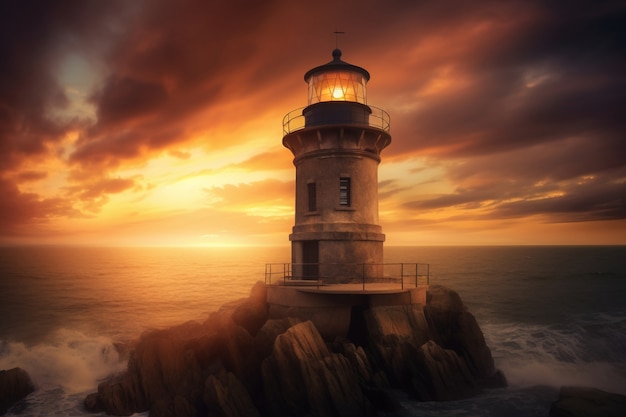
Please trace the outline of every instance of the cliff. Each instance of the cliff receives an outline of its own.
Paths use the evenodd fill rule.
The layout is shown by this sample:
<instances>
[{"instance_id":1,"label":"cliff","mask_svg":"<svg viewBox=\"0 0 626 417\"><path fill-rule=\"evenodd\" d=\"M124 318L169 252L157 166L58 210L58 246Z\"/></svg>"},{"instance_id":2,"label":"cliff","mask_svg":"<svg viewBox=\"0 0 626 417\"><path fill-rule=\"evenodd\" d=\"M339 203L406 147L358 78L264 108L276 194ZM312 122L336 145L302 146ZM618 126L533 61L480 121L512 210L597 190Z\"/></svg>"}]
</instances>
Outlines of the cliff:
<instances>
[{"instance_id":1,"label":"cliff","mask_svg":"<svg viewBox=\"0 0 626 417\"><path fill-rule=\"evenodd\" d=\"M497 370L478 324L455 291L442 287L431 287L428 291L425 305L398 305L371 307L353 311L350 324L355 330L350 337L325 341L313 323L292 316L280 318L270 317L265 284L257 283L248 298L227 304L201 324L193 322L143 335L130 354L127 371L100 384L97 393L90 394L85 400L86 410L117 415L128 415L149 410L152 417L217 415L222 416L334 416L373 415L377 409L392 410L397 406L387 391L391 388L400 388L412 393L417 400L453 400L475 395L481 388L505 385L504 376Z\"/></svg>"}]
</instances>

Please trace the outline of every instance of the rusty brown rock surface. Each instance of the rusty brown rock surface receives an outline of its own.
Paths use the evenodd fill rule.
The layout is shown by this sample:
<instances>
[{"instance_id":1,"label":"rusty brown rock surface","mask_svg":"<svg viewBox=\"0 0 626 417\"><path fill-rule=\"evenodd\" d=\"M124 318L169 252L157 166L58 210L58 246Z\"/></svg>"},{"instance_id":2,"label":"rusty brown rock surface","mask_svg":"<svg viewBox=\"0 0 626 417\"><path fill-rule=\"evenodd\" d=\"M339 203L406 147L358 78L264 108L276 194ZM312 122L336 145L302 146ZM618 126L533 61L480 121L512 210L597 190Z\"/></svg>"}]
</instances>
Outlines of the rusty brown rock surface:
<instances>
[{"instance_id":1,"label":"rusty brown rock surface","mask_svg":"<svg viewBox=\"0 0 626 417\"><path fill-rule=\"evenodd\" d=\"M476 394L483 386L501 386L505 381L495 368L491 354L475 319L466 309L457 293L444 287L434 287L428 292L426 305L399 305L354 309L351 313L356 324L350 339L325 340L313 323L299 316L276 318L269 317L265 285L256 284L249 297L226 304L202 323L191 322L170 328L144 334L131 351L126 372L112 377L99 385L98 392L88 395L84 402L86 410L117 415L128 415L149 410L152 417L221 415L226 416L332 416L373 415L377 409L394 410L400 406L389 393L391 386L407 390L422 400L446 400L464 398Z\"/></svg>"}]
</instances>

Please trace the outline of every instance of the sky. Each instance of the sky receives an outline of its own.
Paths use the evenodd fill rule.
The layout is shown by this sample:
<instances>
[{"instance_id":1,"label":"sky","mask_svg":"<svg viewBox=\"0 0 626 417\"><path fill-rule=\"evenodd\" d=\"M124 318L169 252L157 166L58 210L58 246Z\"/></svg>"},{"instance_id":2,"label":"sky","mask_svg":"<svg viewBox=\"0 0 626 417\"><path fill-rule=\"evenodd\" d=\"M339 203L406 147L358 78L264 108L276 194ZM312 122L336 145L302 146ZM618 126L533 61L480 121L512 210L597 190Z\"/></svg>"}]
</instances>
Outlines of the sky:
<instances>
[{"instance_id":1,"label":"sky","mask_svg":"<svg viewBox=\"0 0 626 417\"><path fill-rule=\"evenodd\" d=\"M307 2L288 0L150 0L116 1L82 0L34 1L1 1L0 6L0 245L174 245L197 246L287 245L294 219L294 157L282 144L282 117L308 103L304 72L330 61L337 41L343 60L369 70L368 103L386 110L391 116L392 144L383 151L379 172L379 210L387 245L479 245L626 244L626 4L622 1L513 1L323 0Z\"/></svg>"}]
</instances>

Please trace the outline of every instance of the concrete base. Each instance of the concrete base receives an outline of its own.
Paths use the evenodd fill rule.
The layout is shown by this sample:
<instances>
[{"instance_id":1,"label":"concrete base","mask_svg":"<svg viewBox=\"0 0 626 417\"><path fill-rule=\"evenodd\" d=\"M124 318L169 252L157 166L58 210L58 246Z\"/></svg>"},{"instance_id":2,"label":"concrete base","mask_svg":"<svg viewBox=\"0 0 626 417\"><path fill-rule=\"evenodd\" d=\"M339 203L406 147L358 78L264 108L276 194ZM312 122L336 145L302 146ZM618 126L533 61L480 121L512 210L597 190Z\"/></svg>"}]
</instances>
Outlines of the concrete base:
<instances>
[{"instance_id":1,"label":"concrete base","mask_svg":"<svg viewBox=\"0 0 626 417\"><path fill-rule=\"evenodd\" d=\"M324 286L295 286L271 285L267 287L267 299L271 319L277 319L287 317L296 317L303 321L311 320L315 325L324 339L330 342L337 337L347 337L349 332L353 308L361 309L380 306L425 304L428 286L419 286L415 288L401 289L385 284L368 283L364 291L361 284L343 284Z\"/></svg>"}]
</instances>

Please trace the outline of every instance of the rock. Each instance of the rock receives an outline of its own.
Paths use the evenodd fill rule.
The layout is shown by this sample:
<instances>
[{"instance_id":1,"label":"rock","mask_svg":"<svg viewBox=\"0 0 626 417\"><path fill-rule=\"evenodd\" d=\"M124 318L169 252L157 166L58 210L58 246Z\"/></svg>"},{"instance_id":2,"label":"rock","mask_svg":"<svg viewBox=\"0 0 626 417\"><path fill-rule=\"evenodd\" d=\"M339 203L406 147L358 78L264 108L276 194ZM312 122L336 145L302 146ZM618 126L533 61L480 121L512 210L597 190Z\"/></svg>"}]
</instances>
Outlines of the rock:
<instances>
[{"instance_id":1,"label":"rock","mask_svg":"<svg viewBox=\"0 0 626 417\"><path fill-rule=\"evenodd\" d=\"M34 387L27 372L20 368L16 367L8 370L4 370L0 371L0 415L5 413L12 405L24 398L29 394L34 391Z\"/></svg>"},{"instance_id":2,"label":"rock","mask_svg":"<svg viewBox=\"0 0 626 417\"><path fill-rule=\"evenodd\" d=\"M100 404L99 399L99 395L97 392L95 393L88 394L83 403L85 409L88 411L95 413L99 413L105 410L103 408Z\"/></svg>"},{"instance_id":3,"label":"rock","mask_svg":"<svg viewBox=\"0 0 626 417\"><path fill-rule=\"evenodd\" d=\"M445 287L433 287L427 292L427 305L402 305L374 307L364 312L369 341L391 383L396 387L409 389L422 401L461 399L476 394L480 388L504 386L505 382L503 375L495 369L493 359L475 318L468 312L457 293Z\"/></svg>"},{"instance_id":4,"label":"rock","mask_svg":"<svg viewBox=\"0 0 626 417\"><path fill-rule=\"evenodd\" d=\"M126 373L113 376L99 385L98 392L88 395L84 401L85 410L116 415L129 415L150 410L150 417L187 417L213 415L230 417L267 415L276 416L370 416L377 409L395 412L403 408L389 391L390 386L406 389L422 400L448 400L466 398L486 386L503 386L504 378L495 368L491 354L475 319L467 310L457 293L444 287L433 287L426 293L426 304L346 307L335 309L301 307L274 311L270 319L265 285L257 283L247 298L226 304L201 324L193 322L144 334L130 351ZM335 338L332 334L343 334L344 338Z\"/></svg>"},{"instance_id":5,"label":"rock","mask_svg":"<svg viewBox=\"0 0 626 417\"><path fill-rule=\"evenodd\" d=\"M340 306L328 306L324 305L320 306L295 306L289 307L273 305L270 310L270 316L273 318L295 318L303 322L311 320L325 341L332 342L335 338L345 336L349 330L351 319L351 313L352 309L350 305Z\"/></svg>"},{"instance_id":6,"label":"rock","mask_svg":"<svg viewBox=\"0 0 626 417\"><path fill-rule=\"evenodd\" d=\"M620 417L626 416L626 396L618 394L602 391L594 388L582 387L561 387L559 394L559 399L551 405L550 414L551 417Z\"/></svg>"},{"instance_id":7,"label":"rock","mask_svg":"<svg viewBox=\"0 0 626 417\"><path fill-rule=\"evenodd\" d=\"M300 323L300 319L288 317L281 319L273 319L267 320L263 327L257 333L254 340L255 350L260 358L263 359L271 354L276 337L285 332L294 325Z\"/></svg>"},{"instance_id":8,"label":"rock","mask_svg":"<svg viewBox=\"0 0 626 417\"><path fill-rule=\"evenodd\" d=\"M380 388L388 388L389 384L385 375L382 371L374 369L367 354L361 346L356 346L345 338L344 340L336 340L332 345L334 351L341 354L347 358L358 377L361 385L367 385Z\"/></svg>"},{"instance_id":9,"label":"rock","mask_svg":"<svg viewBox=\"0 0 626 417\"><path fill-rule=\"evenodd\" d=\"M473 315L467 310L456 292L448 288L440 286L432 286L427 293L427 303L424 308L424 312L433 340L445 349L452 349L460 356L464 358L470 370L475 377L479 385L483 387L495 387L506 386L506 382L502 373L496 370L491 352L486 343L481 330Z\"/></svg>"},{"instance_id":10,"label":"rock","mask_svg":"<svg viewBox=\"0 0 626 417\"><path fill-rule=\"evenodd\" d=\"M269 308L266 301L267 297L267 289L264 283L259 281L252 288L249 297L224 304L213 317L210 318L208 322L210 323L216 320L231 320L236 324L244 328L254 337L267 320Z\"/></svg>"},{"instance_id":11,"label":"rock","mask_svg":"<svg viewBox=\"0 0 626 417\"><path fill-rule=\"evenodd\" d=\"M392 384L399 387L404 386L409 386L412 376L408 367L414 362L417 353L421 345L429 340L430 331L424 317L422 305L400 305L393 306L374 307L364 312L369 341L379 358L385 372Z\"/></svg>"},{"instance_id":12,"label":"rock","mask_svg":"<svg viewBox=\"0 0 626 417\"><path fill-rule=\"evenodd\" d=\"M242 383L232 373L223 371L216 375L210 375L205 382L204 387L203 399L208 409L210 415L217 415L227 417L256 417L260 415L253 403L251 398L248 392Z\"/></svg>"},{"instance_id":13,"label":"rock","mask_svg":"<svg viewBox=\"0 0 626 417\"><path fill-rule=\"evenodd\" d=\"M249 298L226 304L203 323L190 322L177 326L144 334L136 344L130 354L127 371L120 375L114 376L99 385L97 393L88 395L84 402L85 409L94 412L104 412L115 415L129 415L150 410L151 416L192 416L203 414L207 405L202 402L207 378L225 368L240 381L244 381L243 386L252 392L261 392L260 359L256 352L255 339L250 333L257 334L266 322L268 311L266 303L265 286L256 284Z\"/></svg>"},{"instance_id":14,"label":"rock","mask_svg":"<svg viewBox=\"0 0 626 417\"><path fill-rule=\"evenodd\" d=\"M329 351L321 336L311 321L295 325L276 338L272 354L262 362L262 373L267 403L273 416L305 415L318 416L342 416L367 415L371 414L371 406L360 389L357 375L346 357Z\"/></svg>"},{"instance_id":15,"label":"rock","mask_svg":"<svg viewBox=\"0 0 626 417\"><path fill-rule=\"evenodd\" d=\"M171 400L167 399L159 400L152 405L150 411L150 417L194 417L198 414L196 409L189 401L185 396L175 395Z\"/></svg>"},{"instance_id":16,"label":"rock","mask_svg":"<svg viewBox=\"0 0 626 417\"><path fill-rule=\"evenodd\" d=\"M168 415L174 409L181 411L184 402L176 396L184 397L189 404L195 403L195 399L201 395L200 388L211 369L211 365L219 361L219 354L222 350L221 339L213 333L206 333L206 327L194 322L190 322L179 326L146 334L139 340L129 359L127 371L123 374L113 377L99 385L96 399L91 395L87 397L84 404L86 409L93 412L102 411L114 415L128 415L139 412L155 409L157 414Z\"/></svg>"},{"instance_id":17,"label":"rock","mask_svg":"<svg viewBox=\"0 0 626 417\"><path fill-rule=\"evenodd\" d=\"M414 387L421 400L425 401L436 400L434 401L455 400L469 397L478 393L476 380L469 370L465 361L452 350L443 348L431 340L421 346L421 354L416 357L421 376L427 376L427 378L420 378L420 382L413 381ZM425 386L420 383L425 380L429 382Z\"/></svg>"}]
</instances>

